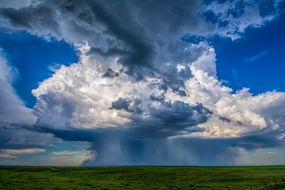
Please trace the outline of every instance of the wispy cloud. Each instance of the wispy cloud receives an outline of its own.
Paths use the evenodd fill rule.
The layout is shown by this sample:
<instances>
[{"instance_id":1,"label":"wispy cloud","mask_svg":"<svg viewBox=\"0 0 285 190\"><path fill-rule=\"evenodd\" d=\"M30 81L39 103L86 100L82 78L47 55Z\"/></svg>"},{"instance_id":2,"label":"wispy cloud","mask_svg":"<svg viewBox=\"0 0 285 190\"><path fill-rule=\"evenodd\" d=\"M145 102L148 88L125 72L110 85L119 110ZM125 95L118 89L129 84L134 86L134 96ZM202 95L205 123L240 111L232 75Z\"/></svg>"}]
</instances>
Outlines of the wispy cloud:
<instances>
[{"instance_id":1,"label":"wispy cloud","mask_svg":"<svg viewBox=\"0 0 285 190\"><path fill-rule=\"evenodd\" d=\"M50 155L57 156L67 156L82 155L86 155L90 154L90 152L85 150L80 150L82 151L62 151L54 152Z\"/></svg>"},{"instance_id":2,"label":"wispy cloud","mask_svg":"<svg viewBox=\"0 0 285 190\"><path fill-rule=\"evenodd\" d=\"M264 51L258 54L251 57L245 59L244 61L247 62L252 62L266 55L271 51L269 50L265 50L267 51Z\"/></svg>"},{"instance_id":3,"label":"wispy cloud","mask_svg":"<svg viewBox=\"0 0 285 190\"><path fill-rule=\"evenodd\" d=\"M16 158L16 156L8 154L4 154L0 153L0 160L2 158L3 159L12 158Z\"/></svg>"},{"instance_id":4,"label":"wispy cloud","mask_svg":"<svg viewBox=\"0 0 285 190\"><path fill-rule=\"evenodd\" d=\"M25 149L0 149L0 158L15 158L18 156L16 155L26 154L39 153L47 151L45 150L47 149L37 148L29 148Z\"/></svg>"},{"instance_id":5,"label":"wispy cloud","mask_svg":"<svg viewBox=\"0 0 285 190\"><path fill-rule=\"evenodd\" d=\"M80 165L87 160L92 160L92 159L94 155L88 150L82 150L72 151L67 150L63 151L59 151L53 152L48 156L47 161L48 165L65 166L78 166Z\"/></svg>"},{"instance_id":6,"label":"wispy cloud","mask_svg":"<svg viewBox=\"0 0 285 190\"><path fill-rule=\"evenodd\" d=\"M44 152L45 150L46 149L38 148L30 148L26 149L0 149L0 152L11 154L24 154L35 153Z\"/></svg>"}]
</instances>

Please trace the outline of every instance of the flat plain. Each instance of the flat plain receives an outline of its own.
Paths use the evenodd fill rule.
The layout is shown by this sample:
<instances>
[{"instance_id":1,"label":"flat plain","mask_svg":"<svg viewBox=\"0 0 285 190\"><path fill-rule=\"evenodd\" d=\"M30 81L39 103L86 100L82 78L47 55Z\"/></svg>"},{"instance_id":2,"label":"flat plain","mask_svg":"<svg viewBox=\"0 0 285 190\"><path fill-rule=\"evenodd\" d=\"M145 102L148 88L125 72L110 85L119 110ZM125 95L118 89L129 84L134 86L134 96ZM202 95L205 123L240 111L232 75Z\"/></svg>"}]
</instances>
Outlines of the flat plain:
<instances>
[{"instance_id":1,"label":"flat plain","mask_svg":"<svg viewBox=\"0 0 285 190\"><path fill-rule=\"evenodd\" d=\"M0 190L90 190L166 190L206 190L210 189L217 190L257 190L261 189L268 190L277 190L285 189L285 166L267 166L245 167L158 167L154 166L128 167L121 166L113 167L28 167L2 166L0 169Z\"/></svg>"}]
</instances>

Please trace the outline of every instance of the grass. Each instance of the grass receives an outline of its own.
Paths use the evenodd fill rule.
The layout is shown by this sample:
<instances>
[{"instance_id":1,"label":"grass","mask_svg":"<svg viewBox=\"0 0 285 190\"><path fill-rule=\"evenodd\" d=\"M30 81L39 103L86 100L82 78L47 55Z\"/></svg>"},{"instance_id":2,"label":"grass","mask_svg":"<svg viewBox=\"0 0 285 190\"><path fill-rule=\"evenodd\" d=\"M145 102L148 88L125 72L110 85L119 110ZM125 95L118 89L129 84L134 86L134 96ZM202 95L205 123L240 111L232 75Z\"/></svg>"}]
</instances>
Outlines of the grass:
<instances>
[{"instance_id":1,"label":"grass","mask_svg":"<svg viewBox=\"0 0 285 190\"><path fill-rule=\"evenodd\" d=\"M222 189L227 190L258 190L260 189L269 190L285 189L285 166L269 166L265 167L0 167L0 190L54 190L144 190L189 190L193 189L200 190L207 190L209 189L218 190Z\"/></svg>"}]
</instances>

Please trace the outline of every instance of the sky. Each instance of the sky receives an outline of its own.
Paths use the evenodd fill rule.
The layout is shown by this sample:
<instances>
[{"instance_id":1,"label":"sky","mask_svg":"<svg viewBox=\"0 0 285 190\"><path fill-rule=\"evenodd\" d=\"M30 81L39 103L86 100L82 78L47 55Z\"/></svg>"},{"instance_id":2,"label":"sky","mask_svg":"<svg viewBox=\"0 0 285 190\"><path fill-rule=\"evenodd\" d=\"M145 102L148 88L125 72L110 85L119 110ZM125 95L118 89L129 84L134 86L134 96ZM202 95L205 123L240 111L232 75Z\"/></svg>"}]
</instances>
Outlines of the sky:
<instances>
[{"instance_id":1,"label":"sky","mask_svg":"<svg viewBox=\"0 0 285 190\"><path fill-rule=\"evenodd\" d=\"M88 0L0 0L0 165L65 165L69 166L126 165L285 165L285 82L285 36L285 0L166 0L162 1Z\"/></svg>"}]
</instances>

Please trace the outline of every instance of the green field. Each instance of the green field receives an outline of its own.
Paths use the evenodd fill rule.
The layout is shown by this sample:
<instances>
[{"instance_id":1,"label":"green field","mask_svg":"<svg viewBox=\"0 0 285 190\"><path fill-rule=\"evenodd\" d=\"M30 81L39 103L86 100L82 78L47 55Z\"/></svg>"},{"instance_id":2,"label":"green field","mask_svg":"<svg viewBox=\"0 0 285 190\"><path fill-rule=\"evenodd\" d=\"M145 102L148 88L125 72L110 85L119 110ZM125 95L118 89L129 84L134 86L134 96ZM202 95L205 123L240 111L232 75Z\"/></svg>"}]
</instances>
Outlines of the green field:
<instances>
[{"instance_id":1,"label":"green field","mask_svg":"<svg viewBox=\"0 0 285 190\"><path fill-rule=\"evenodd\" d=\"M82 189L91 190L128 190L132 189L137 190L141 189L145 190L160 189L168 190L191 189L237 189L244 190L249 189L253 190L264 189L285 189L285 166L266 167L0 167L0 190L8 190L12 189L31 190L37 189L42 190L54 189L59 190L78 190Z\"/></svg>"}]
</instances>

